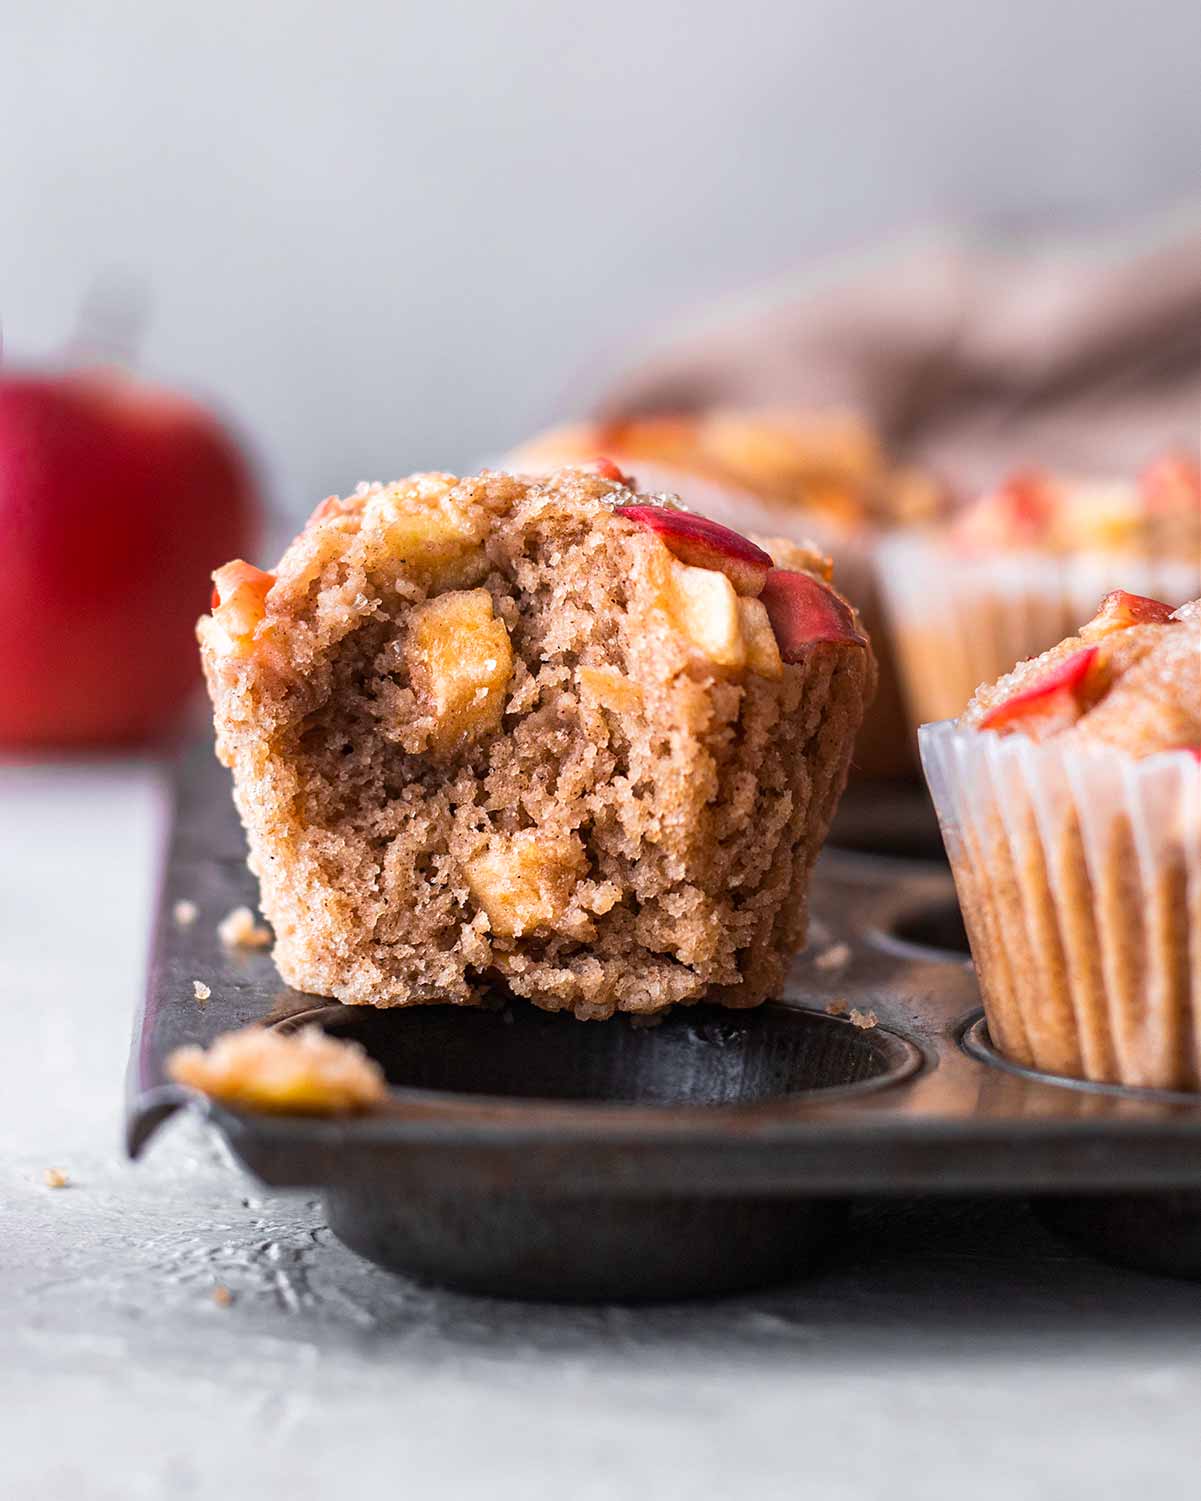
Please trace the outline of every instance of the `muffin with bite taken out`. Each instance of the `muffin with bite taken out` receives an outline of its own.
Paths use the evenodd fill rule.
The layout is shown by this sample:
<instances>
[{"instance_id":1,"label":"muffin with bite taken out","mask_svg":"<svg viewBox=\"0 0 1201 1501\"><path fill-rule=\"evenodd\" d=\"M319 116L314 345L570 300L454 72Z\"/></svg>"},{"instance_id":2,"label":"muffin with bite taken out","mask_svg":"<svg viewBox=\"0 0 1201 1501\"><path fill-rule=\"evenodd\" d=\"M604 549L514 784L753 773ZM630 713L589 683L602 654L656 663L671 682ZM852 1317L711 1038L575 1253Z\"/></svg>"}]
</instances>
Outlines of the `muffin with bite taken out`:
<instances>
[{"instance_id":1,"label":"muffin with bite taken out","mask_svg":"<svg viewBox=\"0 0 1201 1501\"><path fill-rule=\"evenodd\" d=\"M875 668L855 612L833 588L826 559L785 542L767 550L731 530L632 490L611 465L605 472L572 468L541 477L420 475L324 501L271 574L237 562L217 571L214 609L198 626L222 761L230 767L281 975L291 986L357 1004L479 1003L497 984L546 1008L593 1019L704 999L750 1007L771 994L805 936L807 880L838 800Z\"/></svg>"},{"instance_id":2,"label":"muffin with bite taken out","mask_svg":"<svg viewBox=\"0 0 1201 1501\"><path fill-rule=\"evenodd\" d=\"M979 690L959 720L924 726L920 733L923 761L949 855L974 956L991 1037L1002 1053L1017 1062L1054 1073L1101 1082L1197 1090L1201 1081L1201 600L1174 609L1158 601L1115 590L1077 634Z\"/></svg>"},{"instance_id":3,"label":"muffin with bite taken out","mask_svg":"<svg viewBox=\"0 0 1201 1501\"><path fill-rule=\"evenodd\" d=\"M853 769L871 776L903 776L915 771L913 752L879 595L875 561L876 540L893 528L931 522L944 513L947 499L942 487L924 472L892 462L871 426L850 412L720 408L698 413L571 424L538 435L511 452L503 463L516 471L543 472L562 464L586 463L603 454L631 471L642 491L673 493L699 512L742 531L786 536L837 558L840 589L862 613L879 662L879 686L856 747Z\"/></svg>"}]
</instances>

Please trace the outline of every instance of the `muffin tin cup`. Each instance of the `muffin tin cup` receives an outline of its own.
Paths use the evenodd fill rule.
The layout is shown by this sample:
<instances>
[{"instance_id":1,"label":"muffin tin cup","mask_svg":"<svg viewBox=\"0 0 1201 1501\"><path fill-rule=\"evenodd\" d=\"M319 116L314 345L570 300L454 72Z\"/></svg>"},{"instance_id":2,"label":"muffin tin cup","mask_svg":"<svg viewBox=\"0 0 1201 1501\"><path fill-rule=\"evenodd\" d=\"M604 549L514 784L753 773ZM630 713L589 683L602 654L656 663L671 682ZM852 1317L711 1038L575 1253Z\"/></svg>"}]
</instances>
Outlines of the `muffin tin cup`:
<instances>
[{"instance_id":1,"label":"muffin tin cup","mask_svg":"<svg viewBox=\"0 0 1201 1501\"><path fill-rule=\"evenodd\" d=\"M1175 1090L1201 1087L1201 953L1201 765L1183 752L1137 760L1109 747L1066 746L959 728L952 722L922 727L922 756L958 890L992 1037L1004 1055L1019 1064L1090 1081Z\"/></svg>"},{"instance_id":2,"label":"muffin tin cup","mask_svg":"<svg viewBox=\"0 0 1201 1501\"><path fill-rule=\"evenodd\" d=\"M898 533L884 539L879 547L880 583L913 727L959 716L980 684L997 680L1020 661L1041 653L1070 635L1094 614L1105 593L1118 588L1177 605L1201 593L1201 569L1194 563L1115 552L1082 552L1065 558L1032 549L976 556L954 547L938 533Z\"/></svg>"},{"instance_id":3,"label":"muffin tin cup","mask_svg":"<svg viewBox=\"0 0 1201 1501\"><path fill-rule=\"evenodd\" d=\"M946 868L903 859L827 852L814 872L810 950L796 960L777 1000L750 1012L681 1007L656 1026L625 1018L584 1024L496 994L492 1008L345 1008L283 987L266 952L225 950L215 927L229 909L255 899L225 776L204 744L183 759L177 781L177 808L145 1001L136 1026L130 1067L127 1142L135 1157L175 1110L200 1110L246 1168L266 1185L321 1194L334 1232L351 1248L391 1270L469 1291L539 1299L636 1299L704 1296L811 1273L844 1250L845 1207L854 1199L926 1194L1017 1194L1070 1199L1081 1213L1049 1203L1060 1227L1099 1252L1188 1275L1201 1273L1184 1254L1170 1267L1152 1226L1183 1224L1178 1245L1201 1244L1201 1198L1190 1223L1184 1207L1201 1191L1201 1100L1052 1078L1000 1058L979 1021L978 993ZM165 1063L171 1050L255 1021L287 1030L310 1023L361 1042L381 1062L391 1085L383 1107L363 1117L326 1119L263 1115L232 1109L170 1084ZM1117 1194L1148 1207L1141 1249L1135 1214L1099 1212ZM196 921L181 927L172 909L185 898L199 909ZM204 1005L193 999L195 978L212 989Z\"/></svg>"}]
</instances>

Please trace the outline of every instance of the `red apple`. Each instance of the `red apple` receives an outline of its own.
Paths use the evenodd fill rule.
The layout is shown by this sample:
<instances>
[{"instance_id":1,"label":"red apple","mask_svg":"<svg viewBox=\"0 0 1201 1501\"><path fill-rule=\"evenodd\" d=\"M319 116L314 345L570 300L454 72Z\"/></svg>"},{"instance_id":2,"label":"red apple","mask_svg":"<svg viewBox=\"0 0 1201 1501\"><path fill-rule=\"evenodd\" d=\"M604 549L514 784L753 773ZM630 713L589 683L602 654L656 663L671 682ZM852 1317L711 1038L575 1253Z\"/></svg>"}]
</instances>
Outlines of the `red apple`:
<instances>
[{"instance_id":1,"label":"red apple","mask_svg":"<svg viewBox=\"0 0 1201 1501\"><path fill-rule=\"evenodd\" d=\"M770 555L743 536L702 516L686 511L647 505L630 505L616 508L616 514L655 532L677 558L689 565L723 572L740 595L758 596L773 565Z\"/></svg>"},{"instance_id":2,"label":"red apple","mask_svg":"<svg viewBox=\"0 0 1201 1501\"><path fill-rule=\"evenodd\" d=\"M795 663L803 659L807 648L819 643L852 644L862 648L867 647L867 638L857 626L854 612L830 587L806 573L772 567L766 578L760 598L766 608L784 663Z\"/></svg>"},{"instance_id":3,"label":"red apple","mask_svg":"<svg viewBox=\"0 0 1201 1501\"><path fill-rule=\"evenodd\" d=\"M1120 590L1113 590L1104 597L1096 614L1083 629L1082 633L1090 637L1102 636L1140 624L1167 622L1173 613L1172 606L1159 601Z\"/></svg>"},{"instance_id":4,"label":"red apple","mask_svg":"<svg viewBox=\"0 0 1201 1501\"><path fill-rule=\"evenodd\" d=\"M0 745L23 748L142 742L171 726L198 679L193 623L206 606L212 568L253 548L258 501L252 478L238 447L213 415L187 398L113 371L0 374Z\"/></svg>"},{"instance_id":5,"label":"red apple","mask_svg":"<svg viewBox=\"0 0 1201 1501\"><path fill-rule=\"evenodd\" d=\"M980 729L1005 730L1016 729L1039 736L1070 726L1079 718L1087 701L1088 677L1098 656L1099 647L1089 646L1068 656L1031 686L1018 692L990 709L980 721Z\"/></svg>"}]
</instances>

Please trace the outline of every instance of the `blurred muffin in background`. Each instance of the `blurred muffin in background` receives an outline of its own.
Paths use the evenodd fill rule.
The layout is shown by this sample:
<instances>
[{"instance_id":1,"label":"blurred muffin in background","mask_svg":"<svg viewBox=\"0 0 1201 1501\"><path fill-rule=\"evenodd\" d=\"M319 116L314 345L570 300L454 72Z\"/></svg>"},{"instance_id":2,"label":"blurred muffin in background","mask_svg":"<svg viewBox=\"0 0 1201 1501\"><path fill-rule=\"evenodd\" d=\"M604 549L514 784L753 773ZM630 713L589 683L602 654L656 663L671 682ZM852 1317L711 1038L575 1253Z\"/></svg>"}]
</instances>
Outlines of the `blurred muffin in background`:
<instances>
[{"instance_id":1,"label":"blurred muffin in background","mask_svg":"<svg viewBox=\"0 0 1201 1501\"><path fill-rule=\"evenodd\" d=\"M589 462L602 456L632 470L641 490L677 494L688 507L736 529L808 543L835 558L841 588L860 612L870 634L880 668L879 689L856 743L854 767L863 776L890 777L909 775L916 766L876 578L875 549L880 534L899 526L933 523L945 514L947 497L930 475L891 462L874 430L855 414L842 410L793 412L778 408L747 409L719 408L704 412L576 423L542 433L507 454L503 467L521 472L544 472L560 465Z\"/></svg>"},{"instance_id":2,"label":"blurred muffin in background","mask_svg":"<svg viewBox=\"0 0 1201 1501\"><path fill-rule=\"evenodd\" d=\"M1087 480L1030 470L1017 474L949 520L885 538L880 547L880 581L913 727L960 714L979 684L995 680L1015 663L1040 654L1068 634L1097 598L1118 587L1177 605L1201 593L1201 469L1195 456L1173 452L1156 460L1135 481Z\"/></svg>"}]
</instances>

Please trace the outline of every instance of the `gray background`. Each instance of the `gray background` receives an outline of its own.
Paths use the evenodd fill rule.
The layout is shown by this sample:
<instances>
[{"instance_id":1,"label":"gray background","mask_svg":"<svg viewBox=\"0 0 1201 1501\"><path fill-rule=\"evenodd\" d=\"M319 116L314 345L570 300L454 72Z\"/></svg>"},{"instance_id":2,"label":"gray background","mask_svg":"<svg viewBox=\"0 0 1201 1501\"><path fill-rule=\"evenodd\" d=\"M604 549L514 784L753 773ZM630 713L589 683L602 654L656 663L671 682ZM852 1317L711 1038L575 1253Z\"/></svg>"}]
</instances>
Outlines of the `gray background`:
<instances>
[{"instance_id":1,"label":"gray background","mask_svg":"<svg viewBox=\"0 0 1201 1501\"><path fill-rule=\"evenodd\" d=\"M1201 6L1186 0L743 0L608 0L603 4L236 0L76 3L0 0L0 309L10 356L42 354L69 339L88 288L122 278L148 300L145 367L221 398L254 438L279 503L297 513L329 490L423 466L461 467L586 400L652 329L681 310L846 249L873 246L934 223L1008 232L1048 226L1117 226L1170 209L1200 188L1201 112L1197 99Z\"/></svg>"}]
</instances>

